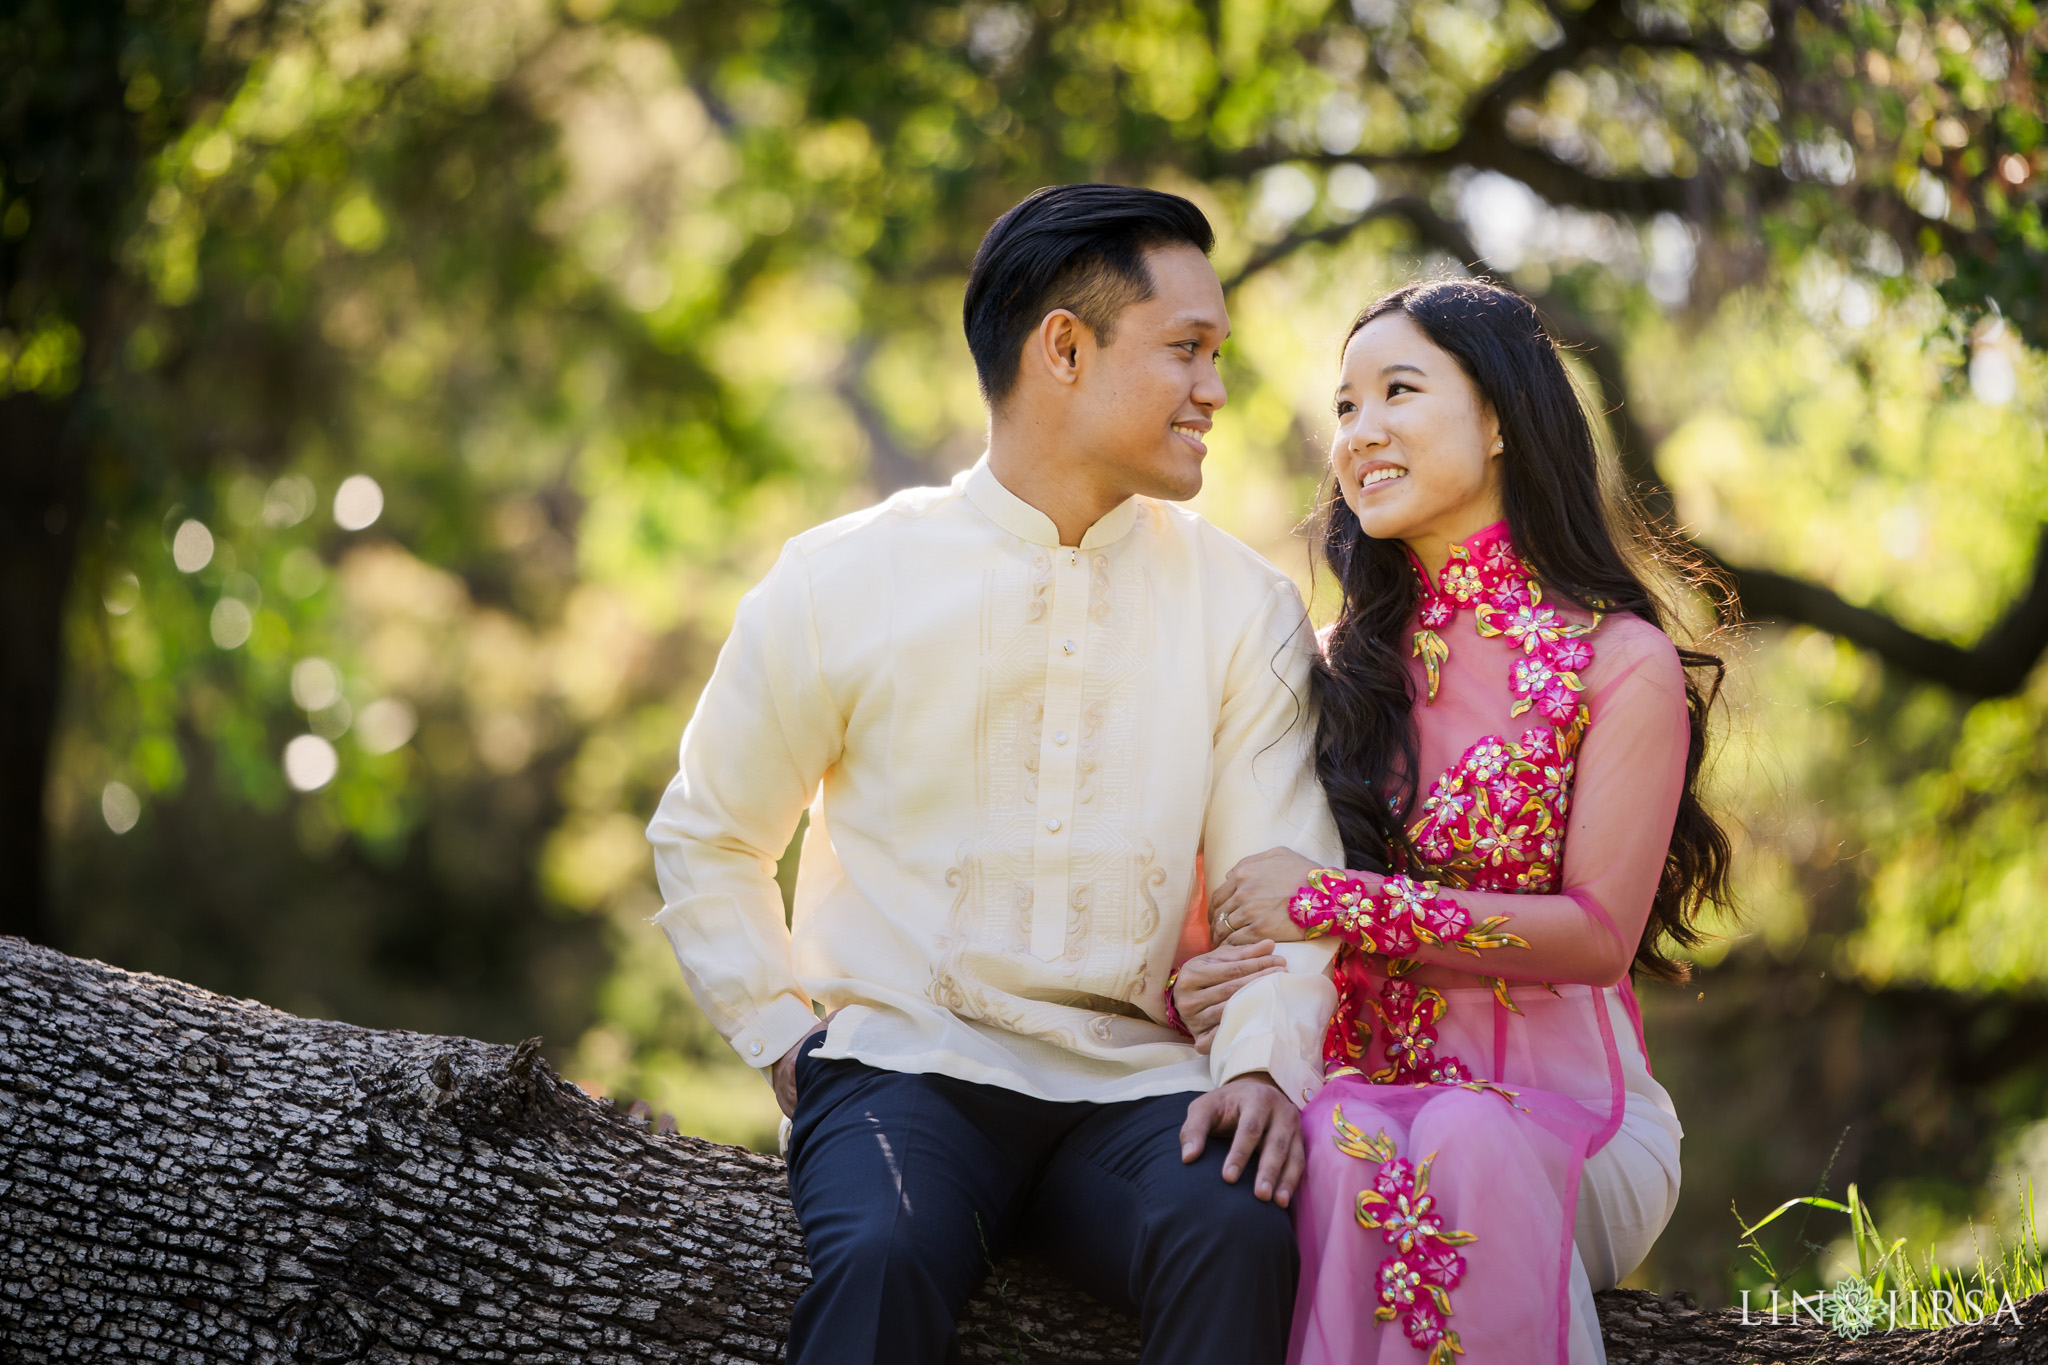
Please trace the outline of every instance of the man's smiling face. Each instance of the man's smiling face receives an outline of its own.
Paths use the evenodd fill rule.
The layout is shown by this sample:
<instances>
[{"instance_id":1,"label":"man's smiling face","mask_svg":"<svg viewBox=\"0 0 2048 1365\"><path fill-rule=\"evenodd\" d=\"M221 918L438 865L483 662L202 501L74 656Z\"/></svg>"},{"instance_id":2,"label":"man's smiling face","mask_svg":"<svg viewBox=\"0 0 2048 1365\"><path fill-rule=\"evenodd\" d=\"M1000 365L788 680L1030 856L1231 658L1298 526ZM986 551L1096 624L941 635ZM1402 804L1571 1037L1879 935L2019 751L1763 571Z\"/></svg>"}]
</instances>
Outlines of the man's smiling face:
<instances>
[{"instance_id":1,"label":"man's smiling face","mask_svg":"<svg viewBox=\"0 0 2048 1365\"><path fill-rule=\"evenodd\" d=\"M1069 429L1082 444L1105 487L1168 500L1185 500L1200 491L1206 436L1227 395L1217 370L1217 351L1230 330L1222 287L1206 256L1192 246L1178 245L1149 249L1144 258L1154 286L1152 297L1124 308L1110 329L1110 344L1094 348Z\"/></svg>"}]
</instances>

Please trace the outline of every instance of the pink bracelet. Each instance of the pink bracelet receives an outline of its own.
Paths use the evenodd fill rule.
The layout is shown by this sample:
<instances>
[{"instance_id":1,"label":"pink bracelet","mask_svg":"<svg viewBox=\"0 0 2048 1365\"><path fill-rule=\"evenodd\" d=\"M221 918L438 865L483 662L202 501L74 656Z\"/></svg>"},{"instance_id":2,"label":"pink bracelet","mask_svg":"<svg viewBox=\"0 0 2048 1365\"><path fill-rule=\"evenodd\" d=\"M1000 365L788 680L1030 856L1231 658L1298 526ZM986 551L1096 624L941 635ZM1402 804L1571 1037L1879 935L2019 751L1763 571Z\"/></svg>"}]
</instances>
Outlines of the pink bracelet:
<instances>
[{"instance_id":1,"label":"pink bracelet","mask_svg":"<svg viewBox=\"0 0 2048 1365\"><path fill-rule=\"evenodd\" d=\"M1180 973L1180 967L1176 966L1170 973L1165 986L1165 1011L1167 1023L1182 1035L1192 1039L1192 1033L1186 1026L1178 1010L1174 1000L1174 993Z\"/></svg>"}]
</instances>

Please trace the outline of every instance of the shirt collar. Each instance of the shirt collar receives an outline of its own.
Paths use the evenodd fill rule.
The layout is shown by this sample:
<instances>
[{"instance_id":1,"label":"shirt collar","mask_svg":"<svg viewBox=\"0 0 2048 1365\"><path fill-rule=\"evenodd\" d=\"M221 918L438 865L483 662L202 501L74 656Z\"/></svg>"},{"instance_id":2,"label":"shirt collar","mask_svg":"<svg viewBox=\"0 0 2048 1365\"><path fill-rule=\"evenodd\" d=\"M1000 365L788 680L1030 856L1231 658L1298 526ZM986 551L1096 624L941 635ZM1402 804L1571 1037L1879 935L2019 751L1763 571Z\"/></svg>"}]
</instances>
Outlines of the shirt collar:
<instances>
[{"instance_id":1,"label":"shirt collar","mask_svg":"<svg viewBox=\"0 0 2048 1365\"><path fill-rule=\"evenodd\" d=\"M998 527L1024 541L1049 548L1059 548L1058 529L1048 516L1010 491L993 472L985 455L961 477L967 498ZM1116 542L1129 533L1137 521L1139 500L1135 495L1123 501L1089 528L1081 540L1079 549L1097 549Z\"/></svg>"}]
</instances>

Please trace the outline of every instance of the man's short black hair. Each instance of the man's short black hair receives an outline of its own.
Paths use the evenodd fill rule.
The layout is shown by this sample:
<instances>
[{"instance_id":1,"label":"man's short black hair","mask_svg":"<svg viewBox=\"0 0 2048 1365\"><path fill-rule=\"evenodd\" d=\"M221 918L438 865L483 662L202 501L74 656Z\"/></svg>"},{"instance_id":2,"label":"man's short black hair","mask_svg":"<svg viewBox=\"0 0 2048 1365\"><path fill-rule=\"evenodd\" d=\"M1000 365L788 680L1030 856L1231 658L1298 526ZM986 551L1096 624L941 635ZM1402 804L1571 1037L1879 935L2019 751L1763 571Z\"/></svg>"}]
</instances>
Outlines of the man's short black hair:
<instances>
[{"instance_id":1,"label":"man's short black hair","mask_svg":"<svg viewBox=\"0 0 2048 1365\"><path fill-rule=\"evenodd\" d=\"M1153 298L1155 286L1143 256L1148 248L1185 243L1207 254L1214 245L1213 229L1201 211L1187 199L1161 191L1102 184L1078 184L1038 189L998 219L984 238L973 261L965 297L964 326L984 399L994 408L1006 398L1017 382L1024 343L1048 312L1063 308L1075 313L1107 346L1117 317L1127 306Z\"/></svg>"}]
</instances>

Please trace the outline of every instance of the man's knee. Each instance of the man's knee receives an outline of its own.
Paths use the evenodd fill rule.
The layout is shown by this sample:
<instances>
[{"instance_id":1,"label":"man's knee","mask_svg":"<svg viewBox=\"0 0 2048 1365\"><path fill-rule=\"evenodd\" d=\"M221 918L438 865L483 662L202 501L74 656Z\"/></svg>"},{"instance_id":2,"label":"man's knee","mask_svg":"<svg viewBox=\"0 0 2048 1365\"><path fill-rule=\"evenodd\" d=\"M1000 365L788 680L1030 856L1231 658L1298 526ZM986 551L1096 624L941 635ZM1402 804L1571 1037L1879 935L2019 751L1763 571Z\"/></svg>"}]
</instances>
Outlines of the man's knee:
<instances>
[{"instance_id":1,"label":"man's knee","mask_svg":"<svg viewBox=\"0 0 2048 1365\"><path fill-rule=\"evenodd\" d=\"M1284 1270L1291 1277L1296 1260L1296 1243L1289 1214L1275 1202L1259 1200L1252 1191L1253 1172L1247 1170L1233 1186L1217 1176L1189 1182L1154 1210L1151 1222L1155 1242L1165 1254L1200 1261L1211 1259L1243 1265L1262 1264Z\"/></svg>"},{"instance_id":2,"label":"man's knee","mask_svg":"<svg viewBox=\"0 0 2048 1365\"><path fill-rule=\"evenodd\" d=\"M930 1291L946 1297L946 1281L965 1279L964 1266L970 1264L977 1270L985 1270L978 1253L967 1250L972 1241L957 1236L943 1239L918 1238L899 1226L881 1224L844 1230L812 1254L814 1276L843 1276L869 1280L890 1293Z\"/></svg>"}]
</instances>

